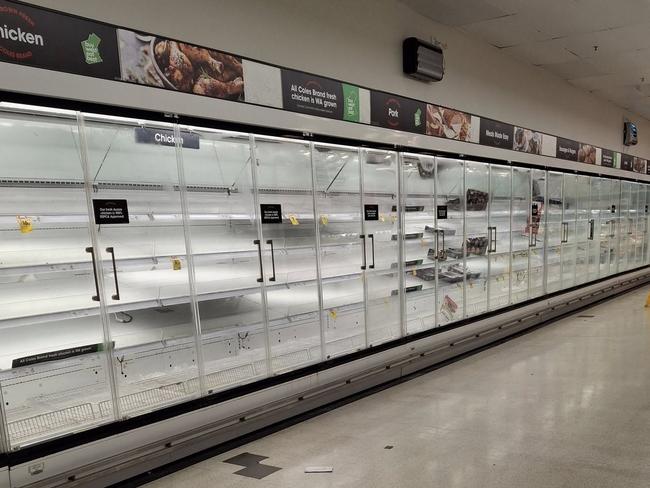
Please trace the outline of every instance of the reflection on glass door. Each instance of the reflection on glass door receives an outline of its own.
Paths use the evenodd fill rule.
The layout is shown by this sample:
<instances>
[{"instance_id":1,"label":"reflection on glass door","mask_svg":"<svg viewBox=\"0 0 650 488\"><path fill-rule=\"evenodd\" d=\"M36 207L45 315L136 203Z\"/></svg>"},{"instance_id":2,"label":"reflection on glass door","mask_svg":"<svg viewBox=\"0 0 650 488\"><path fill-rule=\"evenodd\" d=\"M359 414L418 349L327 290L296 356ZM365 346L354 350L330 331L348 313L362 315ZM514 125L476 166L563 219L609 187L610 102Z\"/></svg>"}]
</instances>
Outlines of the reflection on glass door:
<instances>
[{"instance_id":1,"label":"reflection on glass door","mask_svg":"<svg viewBox=\"0 0 650 488\"><path fill-rule=\"evenodd\" d=\"M316 229L313 192L311 152L309 143L271 138L256 137L255 142L255 177L260 208L261 238L258 245L262 250L263 263L262 276L266 297L273 374L321 360L321 323L316 248Z\"/></svg>"},{"instance_id":2,"label":"reflection on glass door","mask_svg":"<svg viewBox=\"0 0 650 488\"><path fill-rule=\"evenodd\" d=\"M189 218L188 222L201 331L201 340L205 374L204 383L208 392L218 391L239 384L252 381L267 375L267 341L265 316L259 279L261 275L258 251L258 210L255 203L249 136L244 134L183 128L181 134L191 134L199 139L199 147L182 147L182 157ZM198 382L191 381L192 390L198 390Z\"/></svg>"},{"instance_id":3,"label":"reflection on glass door","mask_svg":"<svg viewBox=\"0 0 650 488\"><path fill-rule=\"evenodd\" d=\"M405 310L406 332L410 334L435 327L436 295L435 297L438 230L436 223L435 186L435 157L412 154L403 154L401 168L402 200L401 210L402 214L403 235L408 236L422 234L420 238L403 239L405 286L420 286L422 288L405 293ZM406 285L415 282L417 279L417 285Z\"/></svg>"},{"instance_id":4,"label":"reflection on glass door","mask_svg":"<svg viewBox=\"0 0 650 488\"><path fill-rule=\"evenodd\" d=\"M553 218L557 220L559 211L561 219L561 202L555 197L551 199L550 194L556 194L558 189L549 190L550 186L558 185L558 178L554 177L552 181L548 180L546 171L537 169L531 169L531 191L532 203L530 208L531 214L530 221L533 222L532 232L529 236L531 240L529 256L529 269L528 276L529 298L541 296L547 292L545 283L547 267L545 260L554 256L557 276L559 281L559 246L561 222L555 222L552 227L553 237L549 236L548 224L549 212L553 213ZM549 240L555 247L547 254Z\"/></svg>"},{"instance_id":5,"label":"reflection on glass door","mask_svg":"<svg viewBox=\"0 0 650 488\"><path fill-rule=\"evenodd\" d=\"M465 297L466 317L484 313L487 309L489 273L488 254L497 252L496 246L498 241L497 226L493 226L489 219L490 189L490 165L483 163L471 161L465 161L465 213L464 217L465 227L465 238L463 244L466 258L465 263Z\"/></svg>"},{"instance_id":6,"label":"reflection on glass door","mask_svg":"<svg viewBox=\"0 0 650 488\"><path fill-rule=\"evenodd\" d=\"M114 419L113 410L100 408L111 401L110 363L104 350L105 343L98 301L92 299L96 295L91 256L91 240L78 128L76 117L23 115L0 112L0 144L3 156L0 160L0 315L0 380L8 445L13 448Z\"/></svg>"},{"instance_id":7,"label":"reflection on glass door","mask_svg":"<svg viewBox=\"0 0 650 488\"><path fill-rule=\"evenodd\" d=\"M438 237L438 279L436 292L437 300L437 322L439 326L462 319L465 313L464 303L465 289L465 283L468 271L465 265L465 227L464 223L465 207L464 166L463 160L441 157L437 157L435 176Z\"/></svg>"},{"instance_id":8,"label":"reflection on glass door","mask_svg":"<svg viewBox=\"0 0 650 488\"><path fill-rule=\"evenodd\" d=\"M155 133L172 137L173 126L154 126L140 127L116 122L108 123L101 119L85 121L89 171L93 190L94 222L99 244L94 253L103 274L104 301L108 315L111 338L115 342L114 361L122 415L134 415L183 400L192 393L185 390L183 382L197 378L198 374L195 336L196 326L191 302L176 151L174 146L156 143Z\"/></svg>"},{"instance_id":9,"label":"reflection on glass door","mask_svg":"<svg viewBox=\"0 0 650 488\"><path fill-rule=\"evenodd\" d=\"M320 247L320 264L322 280L322 293L325 351L326 359L363 349L366 345L362 241L361 175L358 149L349 147L315 144L313 148L313 163L315 195Z\"/></svg>"},{"instance_id":10,"label":"reflection on glass door","mask_svg":"<svg viewBox=\"0 0 650 488\"><path fill-rule=\"evenodd\" d=\"M397 153L384 151L362 150L363 227L362 242L364 253L367 319L366 324L368 346L372 346L401 336L401 320L399 254L399 235L398 168ZM411 293L422 289L421 279L407 277L405 293ZM404 239L420 239L423 235L421 231L417 233L404 235Z\"/></svg>"},{"instance_id":11,"label":"reflection on glass door","mask_svg":"<svg viewBox=\"0 0 650 488\"><path fill-rule=\"evenodd\" d=\"M512 167L512 189L511 212L512 229L511 238L512 246L510 264L511 302L516 303L528 300L529 284L529 256L532 249L537 249L537 245L543 243L543 231L540 232L540 223L543 213L543 197L541 202L531 200L532 190L531 170L526 168Z\"/></svg>"}]
</instances>

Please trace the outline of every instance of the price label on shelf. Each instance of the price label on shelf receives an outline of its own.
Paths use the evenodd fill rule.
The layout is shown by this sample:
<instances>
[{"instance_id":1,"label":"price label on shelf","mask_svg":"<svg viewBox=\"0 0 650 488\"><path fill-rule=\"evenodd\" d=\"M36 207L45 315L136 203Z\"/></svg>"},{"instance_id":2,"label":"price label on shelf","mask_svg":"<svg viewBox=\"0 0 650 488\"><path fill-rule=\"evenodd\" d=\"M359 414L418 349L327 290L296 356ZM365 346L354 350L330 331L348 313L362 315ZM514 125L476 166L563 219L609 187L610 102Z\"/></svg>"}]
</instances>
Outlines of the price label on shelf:
<instances>
[{"instance_id":1,"label":"price label on shelf","mask_svg":"<svg viewBox=\"0 0 650 488\"><path fill-rule=\"evenodd\" d=\"M337 314L336 310L332 309L329 313L330 317L335 320L337 318Z\"/></svg>"},{"instance_id":2,"label":"price label on shelf","mask_svg":"<svg viewBox=\"0 0 650 488\"><path fill-rule=\"evenodd\" d=\"M327 215L321 215L321 221L322 225L328 225L329 222L328 217Z\"/></svg>"},{"instance_id":3,"label":"price label on shelf","mask_svg":"<svg viewBox=\"0 0 650 488\"><path fill-rule=\"evenodd\" d=\"M290 215L289 218L292 225L299 225L299 222L296 216L294 215Z\"/></svg>"}]
</instances>

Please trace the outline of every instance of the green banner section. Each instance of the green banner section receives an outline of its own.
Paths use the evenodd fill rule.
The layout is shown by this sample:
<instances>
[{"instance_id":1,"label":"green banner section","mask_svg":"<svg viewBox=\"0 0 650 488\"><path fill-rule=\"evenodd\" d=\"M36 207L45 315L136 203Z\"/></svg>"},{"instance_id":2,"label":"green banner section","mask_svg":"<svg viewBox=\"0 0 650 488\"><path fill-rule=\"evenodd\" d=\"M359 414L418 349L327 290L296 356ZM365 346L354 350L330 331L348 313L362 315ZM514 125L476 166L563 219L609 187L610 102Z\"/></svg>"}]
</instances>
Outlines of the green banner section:
<instances>
[{"instance_id":1,"label":"green banner section","mask_svg":"<svg viewBox=\"0 0 650 488\"><path fill-rule=\"evenodd\" d=\"M358 122L360 121L360 111L359 88L356 86L344 83L342 84L343 92L344 106L343 119L347 121Z\"/></svg>"}]
</instances>

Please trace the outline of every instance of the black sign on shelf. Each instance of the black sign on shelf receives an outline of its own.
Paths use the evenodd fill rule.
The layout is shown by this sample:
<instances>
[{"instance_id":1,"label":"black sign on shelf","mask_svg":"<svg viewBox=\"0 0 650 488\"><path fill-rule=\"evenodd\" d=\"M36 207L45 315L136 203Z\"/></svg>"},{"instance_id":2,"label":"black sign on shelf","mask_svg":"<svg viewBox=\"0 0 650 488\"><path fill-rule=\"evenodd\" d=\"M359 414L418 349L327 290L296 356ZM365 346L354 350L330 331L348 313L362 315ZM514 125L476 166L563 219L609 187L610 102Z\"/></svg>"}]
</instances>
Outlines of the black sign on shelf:
<instances>
[{"instance_id":1,"label":"black sign on shelf","mask_svg":"<svg viewBox=\"0 0 650 488\"><path fill-rule=\"evenodd\" d=\"M17 368L19 367L60 360L82 355L100 352L103 348L103 344L92 344L54 351L23 357L12 360L12 368Z\"/></svg>"},{"instance_id":2,"label":"black sign on shelf","mask_svg":"<svg viewBox=\"0 0 650 488\"><path fill-rule=\"evenodd\" d=\"M426 110L426 104L422 102L382 92L371 91L371 124L380 127L422 134L425 134Z\"/></svg>"},{"instance_id":3,"label":"black sign on shelf","mask_svg":"<svg viewBox=\"0 0 650 488\"><path fill-rule=\"evenodd\" d=\"M578 157L579 143L575 141L558 137L556 147L556 158L572 161L577 161Z\"/></svg>"},{"instance_id":4,"label":"black sign on shelf","mask_svg":"<svg viewBox=\"0 0 650 488\"><path fill-rule=\"evenodd\" d=\"M129 224L129 216L127 200L120 199L116 200L102 199L93 199L93 203L95 222L98 225L125 224Z\"/></svg>"},{"instance_id":5,"label":"black sign on shelf","mask_svg":"<svg viewBox=\"0 0 650 488\"><path fill-rule=\"evenodd\" d=\"M367 221L378 221L379 219L379 205L377 204L365 204L364 207L364 219Z\"/></svg>"},{"instance_id":6,"label":"black sign on shelf","mask_svg":"<svg viewBox=\"0 0 650 488\"><path fill-rule=\"evenodd\" d=\"M614 152L606 149L602 149L601 152L601 165L605 167L614 167L615 165L615 157Z\"/></svg>"},{"instance_id":7,"label":"black sign on shelf","mask_svg":"<svg viewBox=\"0 0 650 488\"><path fill-rule=\"evenodd\" d=\"M121 79L120 69L116 29L111 26L4 0L0 0L0 61L106 79Z\"/></svg>"},{"instance_id":8,"label":"black sign on shelf","mask_svg":"<svg viewBox=\"0 0 650 488\"><path fill-rule=\"evenodd\" d=\"M437 208L437 219L447 219L448 217L448 209L447 205L438 205Z\"/></svg>"},{"instance_id":9,"label":"black sign on shelf","mask_svg":"<svg viewBox=\"0 0 650 488\"><path fill-rule=\"evenodd\" d=\"M140 127L135 128L135 143L159 145L175 147L176 143L176 139L173 130ZM180 137L180 143L183 148L196 149L200 149L200 139L198 134L187 132L181 132Z\"/></svg>"},{"instance_id":10,"label":"black sign on shelf","mask_svg":"<svg viewBox=\"0 0 650 488\"><path fill-rule=\"evenodd\" d=\"M507 149L513 149L514 126L504 123L482 117L480 120L480 129L479 144Z\"/></svg>"},{"instance_id":11,"label":"black sign on shelf","mask_svg":"<svg viewBox=\"0 0 650 488\"><path fill-rule=\"evenodd\" d=\"M261 212L261 220L262 224L282 224L282 212L280 204L260 204Z\"/></svg>"}]
</instances>

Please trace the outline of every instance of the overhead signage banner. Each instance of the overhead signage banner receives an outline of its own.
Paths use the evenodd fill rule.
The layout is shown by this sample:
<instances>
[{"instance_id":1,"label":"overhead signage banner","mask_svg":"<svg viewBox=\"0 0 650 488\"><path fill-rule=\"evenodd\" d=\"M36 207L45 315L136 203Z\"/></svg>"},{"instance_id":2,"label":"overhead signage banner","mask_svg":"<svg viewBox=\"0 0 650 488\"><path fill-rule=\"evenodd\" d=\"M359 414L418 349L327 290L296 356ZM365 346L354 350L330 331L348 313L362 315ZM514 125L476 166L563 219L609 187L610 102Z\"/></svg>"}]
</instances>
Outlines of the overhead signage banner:
<instances>
[{"instance_id":1,"label":"overhead signage banner","mask_svg":"<svg viewBox=\"0 0 650 488\"><path fill-rule=\"evenodd\" d=\"M575 141L558 137L557 139L556 152L556 158L572 161L578 161L579 142Z\"/></svg>"},{"instance_id":2,"label":"overhead signage banner","mask_svg":"<svg viewBox=\"0 0 650 488\"><path fill-rule=\"evenodd\" d=\"M633 156L625 154L621 154L621 169L628 171L632 171L633 169Z\"/></svg>"},{"instance_id":3,"label":"overhead signage banner","mask_svg":"<svg viewBox=\"0 0 650 488\"><path fill-rule=\"evenodd\" d=\"M347 85L337 81L292 70L282 69L281 74L282 86L283 108L295 112L342 120L359 122L359 90L357 86Z\"/></svg>"},{"instance_id":4,"label":"overhead signage banner","mask_svg":"<svg viewBox=\"0 0 650 488\"><path fill-rule=\"evenodd\" d=\"M514 128L512 125L485 118L481 118L480 125L480 130L479 143L483 145L507 149L513 149L513 144Z\"/></svg>"},{"instance_id":5,"label":"overhead signage banner","mask_svg":"<svg viewBox=\"0 0 650 488\"><path fill-rule=\"evenodd\" d=\"M243 103L248 103L315 116L376 126L395 130L472 143L530 154L547 156L587 164L600 164L642 174L648 171L647 160L617 153L609 150L441 106L384 92L371 90L329 78L271 65L214 49L155 35L122 28L9 0L0 0L0 61L27 66L117 81ZM136 131L136 142L174 146L173 133ZM183 134L183 147L197 149L199 143L198 136Z\"/></svg>"},{"instance_id":6,"label":"overhead signage banner","mask_svg":"<svg viewBox=\"0 0 650 488\"><path fill-rule=\"evenodd\" d=\"M382 92L372 91L370 104L371 114L371 124L380 127L421 134L425 134L426 103Z\"/></svg>"},{"instance_id":7,"label":"overhead signage banner","mask_svg":"<svg viewBox=\"0 0 650 488\"><path fill-rule=\"evenodd\" d=\"M601 165L606 167L610 167L613 168L615 165L615 155L613 151L602 149L601 154Z\"/></svg>"},{"instance_id":8,"label":"overhead signage banner","mask_svg":"<svg viewBox=\"0 0 650 488\"><path fill-rule=\"evenodd\" d=\"M114 27L11 2L0 0L0 61L106 79L120 79L120 70L116 31Z\"/></svg>"}]
</instances>

